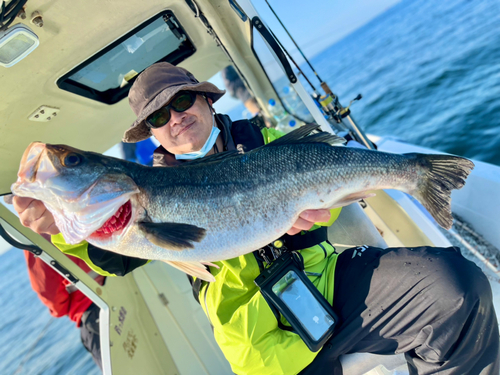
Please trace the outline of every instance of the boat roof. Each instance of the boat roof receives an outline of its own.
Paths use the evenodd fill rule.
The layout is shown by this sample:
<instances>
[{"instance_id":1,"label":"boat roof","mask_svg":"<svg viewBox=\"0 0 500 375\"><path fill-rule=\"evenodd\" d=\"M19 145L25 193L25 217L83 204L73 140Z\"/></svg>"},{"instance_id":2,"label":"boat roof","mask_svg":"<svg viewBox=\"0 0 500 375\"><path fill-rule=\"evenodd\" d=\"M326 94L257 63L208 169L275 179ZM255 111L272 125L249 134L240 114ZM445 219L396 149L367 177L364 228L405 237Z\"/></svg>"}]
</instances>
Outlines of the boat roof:
<instances>
[{"instance_id":1,"label":"boat roof","mask_svg":"<svg viewBox=\"0 0 500 375\"><path fill-rule=\"evenodd\" d=\"M21 156L28 145L34 141L56 144L66 144L89 151L103 152L119 142L123 133L135 120L135 116L129 106L126 95L115 103L109 104L59 87L61 80L78 70L86 62L121 42L126 35L149 20L170 10L194 46L195 51L177 64L192 72L200 80L207 80L232 62L223 50L226 49L257 97L271 97L275 92L252 49L251 44L252 35L250 22L241 19L225 0L198 0L195 5L192 1L154 0L148 2L111 0L99 3L99 11L85 2L29 0L26 4L26 19L16 18L12 25L25 24L38 35L40 44L32 53L12 67L0 67L0 161L0 195L9 193L11 184L15 182ZM197 12L204 13L225 49L221 48L204 26L200 28L200 17L196 17ZM33 121L33 117L42 110L47 107L45 112L57 112L47 122ZM37 10L43 18L43 27L38 27L31 23L31 14ZM126 78L133 78L134 74Z\"/></svg>"}]
</instances>

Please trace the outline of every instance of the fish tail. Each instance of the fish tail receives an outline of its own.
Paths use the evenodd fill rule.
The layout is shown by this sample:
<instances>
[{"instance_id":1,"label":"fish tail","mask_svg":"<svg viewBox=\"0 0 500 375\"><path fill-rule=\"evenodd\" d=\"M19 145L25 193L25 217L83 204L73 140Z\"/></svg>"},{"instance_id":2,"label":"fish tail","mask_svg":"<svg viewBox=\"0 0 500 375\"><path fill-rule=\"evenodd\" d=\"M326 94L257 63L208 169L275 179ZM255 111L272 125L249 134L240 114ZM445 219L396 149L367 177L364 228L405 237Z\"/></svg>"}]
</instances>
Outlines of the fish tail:
<instances>
[{"instance_id":1,"label":"fish tail","mask_svg":"<svg viewBox=\"0 0 500 375\"><path fill-rule=\"evenodd\" d=\"M415 156L419 168L419 174L423 175L417 184L416 191L412 194L418 199L434 218L440 226L446 229L450 229L453 223L453 219L451 213L451 191L454 189L459 189L463 187L466 179L474 167L474 163L466 158L450 155L405 154L408 156Z\"/></svg>"}]
</instances>

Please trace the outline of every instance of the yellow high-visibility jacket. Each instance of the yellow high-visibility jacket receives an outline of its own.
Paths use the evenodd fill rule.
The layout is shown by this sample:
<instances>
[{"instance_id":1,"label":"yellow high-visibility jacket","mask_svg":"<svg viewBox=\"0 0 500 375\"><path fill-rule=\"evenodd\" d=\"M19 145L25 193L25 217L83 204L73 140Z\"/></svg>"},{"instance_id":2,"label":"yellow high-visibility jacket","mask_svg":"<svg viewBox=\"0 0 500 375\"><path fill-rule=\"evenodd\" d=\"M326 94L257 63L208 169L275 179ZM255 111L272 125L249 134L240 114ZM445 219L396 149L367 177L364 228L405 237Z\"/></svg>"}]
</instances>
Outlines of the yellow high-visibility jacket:
<instances>
[{"instance_id":1,"label":"yellow high-visibility jacket","mask_svg":"<svg viewBox=\"0 0 500 375\"><path fill-rule=\"evenodd\" d=\"M221 268L210 267L210 271L215 277L216 281L212 283L204 283L200 291L199 300L214 329L215 338L236 375L262 374L270 375L297 374L310 364L319 352L312 353L299 336L292 332L280 329L276 317L254 282L260 271L256 258L252 253L236 258L215 263ZM306 272L318 273L322 276L309 277L324 297L332 304L334 289L334 273L337 257L333 247L327 241L313 247L301 250ZM266 144L280 137L281 133L273 129L264 129L262 133ZM333 215L328 223L317 223L323 225L330 225L337 219L340 212L340 208L331 210ZM317 229L320 225L316 225L311 230Z\"/></svg>"}]
</instances>

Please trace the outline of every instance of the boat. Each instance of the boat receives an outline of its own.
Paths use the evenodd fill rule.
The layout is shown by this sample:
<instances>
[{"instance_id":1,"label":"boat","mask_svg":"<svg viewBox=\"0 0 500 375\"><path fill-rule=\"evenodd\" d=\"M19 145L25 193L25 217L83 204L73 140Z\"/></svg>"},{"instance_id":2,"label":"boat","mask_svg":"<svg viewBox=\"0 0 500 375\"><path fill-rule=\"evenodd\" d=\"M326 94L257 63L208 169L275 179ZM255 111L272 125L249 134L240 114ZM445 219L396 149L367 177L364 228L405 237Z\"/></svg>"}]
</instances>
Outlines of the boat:
<instances>
[{"instance_id":1,"label":"boat","mask_svg":"<svg viewBox=\"0 0 500 375\"><path fill-rule=\"evenodd\" d=\"M344 107L325 82L319 97L312 95L286 50L249 0L151 0L147 2L110 0L97 2L11 0L4 3L10 11L11 22L0 31L0 60L2 46L18 37L25 42L25 49L1 62L0 79L2 89L0 105L0 195L10 196L23 151L33 141L66 144L85 150L104 152L120 142L122 134L135 119L126 99L128 91L139 73L156 61L167 61L186 68L200 80L209 80L228 66L233 66L257 100L267 118L272 118L266 109L269 98L281 101L280 92L263 63L265 57L256 52L256 46L274 58L273 63L281 69L286 82L300 98L303 106L324 131L351 135L354 140L365 147L391 152L436 152L387 137L365 134L352 118L349 106ZM185 274L161 262L153 262L119 278L109 277L102 287L44 238L21 225L11 206L3 202L0 206L0 235L13 246L31 251L62 275L100 307L100 333L104 374L232 374L231 368L214 340L209 322L194 297ZM339 219L329 230L330 240L340 249L366 244L393 247L430 245L447 247L458 243L484 270L491 282L495 303L500 312L500 260L494 245L500 243L500 196L500 167L476 161L476 166L463 189L452 194L452 203L457 225L448 233L444 233L418 202L403 193L387 190L344 209ZM408 374L403 355L386 356L352 354L341 357L344 374ZM364 231L353 231L361 225ZM300 116L288 108L299 120Z\"/></svg>"}]
</instances>

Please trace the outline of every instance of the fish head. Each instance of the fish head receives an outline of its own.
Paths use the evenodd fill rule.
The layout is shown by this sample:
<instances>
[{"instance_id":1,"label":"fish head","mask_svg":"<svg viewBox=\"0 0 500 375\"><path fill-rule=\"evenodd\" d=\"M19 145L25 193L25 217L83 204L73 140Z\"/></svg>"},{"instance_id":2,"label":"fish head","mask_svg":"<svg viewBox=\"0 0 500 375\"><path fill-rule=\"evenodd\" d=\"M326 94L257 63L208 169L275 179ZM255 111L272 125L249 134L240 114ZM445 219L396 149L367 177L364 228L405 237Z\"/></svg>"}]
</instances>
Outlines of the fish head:
<instances>
[{"instance_id":1,"label":"fish head","mask_svg":"<svg viewBox=\"0 0 500 375\"><path fill-rule=\"evenodd\" d=\"M98 163L85 155L86 153L71 147L64 145L52 145L39 142L34 142L28 146L23 155L18 173L18 181L14 184L16 187L14 193L21 193L21 190L29 195L34 193L38 195L41 193L34 190L38 187L48 189L51 195L56 194L59 198L69 202L77 200L104 172Z\"/></svg>"},{"instance_id":2,"label":"fish head","mask_svg":"<svg viewBox=\"0 0 500 375\"><path fill-rule=\"evenodd\" d=\"M123 161L96 153L82 151L66 145L52 145L39 142L34 142L28 146L22 157L17 180L10 188L15 195L41 200L53 215L57 226L69 244L76 244L86 239L98 230L124 206L139 190L132 178L127 175L123 166Z\"/></svg>"}]
</instances>

